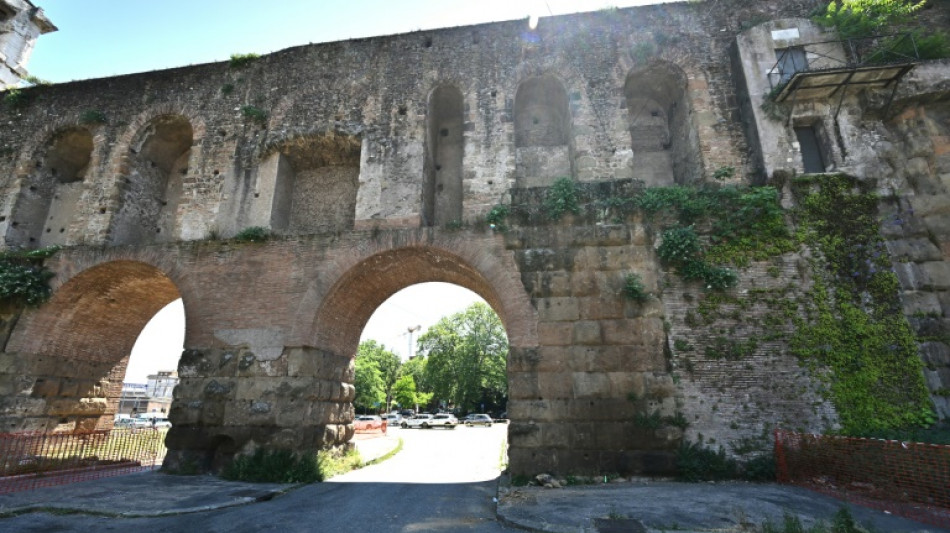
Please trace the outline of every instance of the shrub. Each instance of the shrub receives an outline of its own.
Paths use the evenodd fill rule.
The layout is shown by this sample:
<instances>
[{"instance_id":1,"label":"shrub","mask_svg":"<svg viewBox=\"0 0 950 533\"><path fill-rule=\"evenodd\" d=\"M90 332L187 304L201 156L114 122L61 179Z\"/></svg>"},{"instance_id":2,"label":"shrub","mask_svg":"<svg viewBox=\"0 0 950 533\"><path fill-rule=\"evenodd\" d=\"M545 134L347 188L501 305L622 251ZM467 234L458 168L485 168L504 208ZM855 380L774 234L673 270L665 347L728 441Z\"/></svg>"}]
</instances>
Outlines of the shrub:
<instances>
[{"instance_id":1,"label":"shrub","mask_svg":"<svg viewBox=\"0 0 950 533\"><path fill-rule=\"evenodd\" d=\"M44 302L50 298L51 290L47 282L55 275L42 265L42 260L49 257L60 249L57 245L35 250L7 252L0 254L0 301L16 305L34 306Z\"/></svg>"},{"instance_id":2,"label":"shrub","mask_svg":"<svg viewBox=\"0 0 950 533\"><path fill-rule=\"evenodd\" d=\"M244 229L234 236L234 240L241 242L265 242L270 236L270 231L267 227L253 226Z\"/></svg>"},{"instance_id":3,"label":"shrub","mask_svg":"<svg viewBox=\"0 0 950 533\"><path fill-rule=\"evenodd\" d=\"M508 229L507 227L506 220L509 213L509 207L503 204L496 204L489 212L486 217L486 220L492 229L504 232Z\"/></svg>"},{"instance_id":4,"label":"shrub","mask_svg":"<svg viewBox=\"0 0 950 533\"><path fill-rule=\"evenodd\" d=\"M221 477L225 479L261 483L310 483L324 480L317 454L297 454L288 450L266 450L260 447L254 454L237 457L222 473Z\"/></svg>"},{"instance_id":5,"label":"shrub","mask_svg":"<svg viewBox=\"0 0 950 533\"><path fill-rule=\"evenodd\" d=\"M262 124L266 123L268 116L267 112L255 106L251 105L246 105L241 108L242 115L248 119Z\"/></svg>"},{"instance_id":6,"label":"shrub","mask_svg":"<svg viewBox=\"0 0 950 533\"><path fill-rule=\"evenodd\" d=\"M258 54L252 53L248 53L246 54L231 54L230 59L229 66L236 69L245 67L260 57Z\"/></svg>"},{"instance_id":7,"label":"shrub","mask_svg":"<svg viewBox=\"0 0 950 533\"><path fill-rule=\"evenodd\" d=\"M544 209L549 218L553 220L558 220L566 213L578 214L580 210L575 182L570 177L563 177L557 179L548 190L543 203Z\"/></svg>"},{"instance_id":8,"label":"shrub","mask_svg":"<svg viewBox=\"0 0 950 533\"><path fill-rule=\"evenodd\" d=\"M736 461L727 457L724 450L714 451L697 443L683 442L676 454L677 476L679 480L688 482L707 481L730 479L737 477L738 467Z\"/></svg>"},{"instance_id":9,"label":"shrub","mask_svg":"<svg viewBox=\"0 0 950 533\"><path fill-rule=\"evenodd\" d=\"M640 275L634 273L626 275L623 291L625 297L640 303L647 301L650 297L650 294L646 291Z\"/></svg>"}]
</instances>

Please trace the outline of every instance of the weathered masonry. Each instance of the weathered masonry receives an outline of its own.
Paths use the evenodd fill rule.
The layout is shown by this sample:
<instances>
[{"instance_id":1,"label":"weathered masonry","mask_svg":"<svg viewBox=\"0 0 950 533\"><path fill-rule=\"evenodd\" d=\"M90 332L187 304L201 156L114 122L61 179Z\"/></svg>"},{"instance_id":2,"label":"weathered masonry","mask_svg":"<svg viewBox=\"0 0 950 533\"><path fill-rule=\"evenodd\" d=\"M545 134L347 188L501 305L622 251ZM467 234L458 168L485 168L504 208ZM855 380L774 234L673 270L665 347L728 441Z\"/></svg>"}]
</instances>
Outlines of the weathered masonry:
<instances>
[{"instance_id":1,"label":"weathered masonry","mask_svg":"<svg viewBox=\"0 0 950 533\"><path fill-rule=\"evenodd\" d=\"M55 274L52 299L38 308L4 310L0 362L0 429L8 431L110 425L132 343L155 311L180 296L186 309L186 342L171 417L169 465L197 461L211 467L259 447L309 450L346 443L352 436L353 363L361 329L380 302L404 287L429 280L455 283L479 293L500 314L509 335L510 460L513 472L667 472L683 438L726 445L732 454L777 426L819 431L842 421L842 411L788 347L796 308L782 318L768 309L814 290L814 250L803 248L741 266L738 285L722 293L685 281L659 260L660 230L645 214L610 203L654 187L711 183L774 185L788 208L832 170L886 199L880 213L903 220L881 228L899 283L900 303L895 312L913 325L923 363L906 377L927 384L937 414L950 415L950 261L950 62L910 62L898 72L871 69L861 85L846 65L837 91L814 89L808 69L786 57L813 61L845 53L833 34L805 19L811 3L725 1L661 5L541 19L537 30L517 21L291 48L241 65L221 63L27 89L0 109L0 229L6 249L63 246L46 264ZM545 195L560 178L570 178L587 203L579 213L553 221L543 216ZM230 239L253 225L266 227L276 236L262 244ZM652 296L642 302L622 296L633 274ZM511 217L491 229L485 217L498 221L499 205L510 206ZM927 18L944 25L947 10L934 8ZM786 82L777 97L769 78Z\"/></svg>"}]
</instances>

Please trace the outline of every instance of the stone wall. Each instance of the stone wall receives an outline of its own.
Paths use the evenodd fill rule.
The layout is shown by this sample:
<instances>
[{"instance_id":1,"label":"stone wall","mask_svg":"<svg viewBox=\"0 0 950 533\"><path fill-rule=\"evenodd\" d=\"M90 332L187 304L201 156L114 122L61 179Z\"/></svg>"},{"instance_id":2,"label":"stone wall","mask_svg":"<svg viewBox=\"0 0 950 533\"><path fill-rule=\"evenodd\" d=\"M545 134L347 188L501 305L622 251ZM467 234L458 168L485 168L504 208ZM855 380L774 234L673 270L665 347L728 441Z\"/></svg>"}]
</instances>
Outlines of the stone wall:
<instances>
[{"instance_id":1,"label":"stone wall","mask_svg":"<svg viewBox=\"0 0 950 533\"><path fill-rule=\"evenodd\" d=\"M839 114L831 102L803 101L778 119L762 111L766 71L773 62L772 30L806 26L810 3L723 1L652 6L542 19L536 31L517 21L291 48L241 65L221 63L27 89L24 98L0 108L0 228L6 248L66 244L47 264L55 274L53 299L42 307L3 315L4 352L0 356L0 425L5 431L98 426L110 419L132 342L155 311L180 296L185 304L187 330L169 441L171 466L197 461L212 467L262 446L306 450L343 444L352 436L352 362L365 321L386 298L411 284L440 280L474 290L499 313L509 336L510 452L512 471L663 473L673 469L673 451L685 439L725 445L730 453L765 448L770 428L780 425L816 432L836 425L836 411L781 341L756 326L772 314L765 301L798 298L811 284L807 249L744 266L727 302L699 321L694 314L711 293L668 272L657 258L657 224L612 202L638 194L644 186L713 182L717 169L724 183L772 183L780 188L802 170L794 125L819 120L835 167L878 187L905 225L886 231L901 279L905 308L922 341L928 381L943 415L948 378L946 198L947 64L934 61L915 67L888 107L886 90L848 93ZM542 207L548 186L561 176L574 179L587 199L582 211L553 222ZM266 226L275 236L263 245L226 240L249 226ZM483 220L497 204L511 206L510 231L495 232ZM624 286L635 273L652 296L642 303L623 297ZM721 343L747 351L741 359L706 356ZM782 205L795 203L786 187Z\"/></svg>"}]
</instances>

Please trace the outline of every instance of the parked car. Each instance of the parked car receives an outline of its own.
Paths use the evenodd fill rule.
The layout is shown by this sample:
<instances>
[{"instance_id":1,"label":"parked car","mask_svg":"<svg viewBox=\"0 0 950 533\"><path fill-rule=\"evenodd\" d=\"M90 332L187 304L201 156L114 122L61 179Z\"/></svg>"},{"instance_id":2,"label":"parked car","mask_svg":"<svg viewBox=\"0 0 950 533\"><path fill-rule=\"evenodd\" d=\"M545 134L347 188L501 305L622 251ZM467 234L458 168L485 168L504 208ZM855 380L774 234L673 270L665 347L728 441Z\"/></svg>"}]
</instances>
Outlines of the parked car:
<instances>
[{"instance_id":1,"label":"parked car","mask_svg":"<svg viewBox=\"0 0 950 533\"><path fill-rule=\"evenodd\" d=\"M491 428L493 421L489 415L485 414L471 414L466 416L464 420L464 425L469 426L483 425Z\"/></svg>"},{"instance_id":2,"label":"parked car","mask_svg":"<svg viewBox=\"0 0 950 533\"><path fill-rule=\"evenodd\" d=\"M451 429L454 429L459 423L458 419L452 414L448 413L441 413L433 416L432 423L432 427L443 427Z\"/></svg>"},{"instance_id":3,"label":"parked car","mask_svg":"<svg viewBox=\"0 0 950 533\"><path fill-rule=\"evenodd\" d=\"M381 417L373 415L358 415L354 421L354 429L356 432L367 431L381 430L385 432L387 424Z\"/></svg>"},{"instance_id":4,"label":"parked car","mask_svg":"<svg viewBox=\"0 0 950 533\"><path fill-rule=\"evenodd\" d=\"M402 415L395 413L393 413L386 416L387 424L390 426L400 426L403 419Z\"/></svg>"},{"instance_id":5,"label":"parked car","mask_svg":"<svg viewBox=\"0 0 950 533\"><path fill-rule=\"evenodd\" d=\"M140 418L121 418L116 420L114 424L114 428L124 429L141 428L145 428L150 426L150 422L148 420Z\"/></svg>"},{"instance_id":6,"label":"parked car","mask_svg":"<svg viewBox=\"0 0 950 533\"><path fill-rule=\"evenodd\" d=\"M433 415L429 414L418 414L410 418L406 418L401 422L400 427L404 429L411 428L417 428L428 429L432 424L432 419Z\"/></svg>"}]
</instances>

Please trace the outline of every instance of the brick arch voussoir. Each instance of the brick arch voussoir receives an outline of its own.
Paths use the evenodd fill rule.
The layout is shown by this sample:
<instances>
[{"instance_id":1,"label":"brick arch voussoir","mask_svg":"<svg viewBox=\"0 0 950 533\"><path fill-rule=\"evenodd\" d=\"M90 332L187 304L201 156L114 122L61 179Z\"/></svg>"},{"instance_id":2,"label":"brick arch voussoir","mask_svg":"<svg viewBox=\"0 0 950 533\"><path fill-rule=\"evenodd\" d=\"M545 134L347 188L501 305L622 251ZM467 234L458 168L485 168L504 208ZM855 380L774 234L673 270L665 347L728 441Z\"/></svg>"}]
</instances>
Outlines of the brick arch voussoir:
<instances>
[{"instance_id":1,"label":"brick arch voussoir","mask_svg":"<svg viewBox=\"0 0 950 533\"><path fill-rule=\"evenodd\" d=\"M156 250L84 249L70 249L59 253L48 261L48 266L56 274L51 283L53 294L49 301L38 308L25 312L12 335L8 347L9 352L116 364L129 354L138 335L151 318L164 306L178 298L187 299L189 291L181 281L182 272Z\"/></svg>"},{"instance_id":2,"label":"brick arch voussoir","mask_svg":"<svg viewBox=\"0 0 950 533\"><path fill-rule=\"evenodd\" d=\"M354 354L359 335L369 316L387 297L410 285L432 281L443 281L469 288L485 299L497 311L505 326L511 347L533 347L538 345L537 314L522 283L513 253L505 249L499 240L472 232L447 232L433 228L416 229L388 232L372 240L344 250L330 261L303 301L298 316L307 316L307 310L318 309L312 323L300 323L298 327L305 328L311 344L339 354ZM403 261L415 261L419 263L447 261L456 270L441 270L435 266L405 275L389 273L383 284L383 293L357 303L372 304L358 312L346 314L354 305L345 305L358 284L365 282L374 262L382 262L393 273Z\"/></svg>"}]
</instances>

